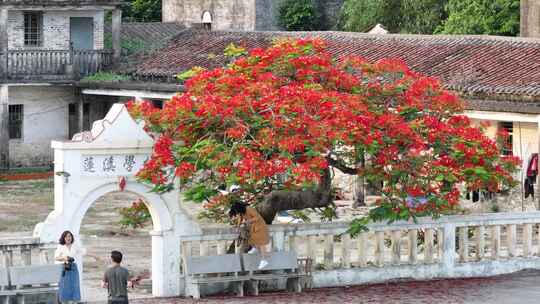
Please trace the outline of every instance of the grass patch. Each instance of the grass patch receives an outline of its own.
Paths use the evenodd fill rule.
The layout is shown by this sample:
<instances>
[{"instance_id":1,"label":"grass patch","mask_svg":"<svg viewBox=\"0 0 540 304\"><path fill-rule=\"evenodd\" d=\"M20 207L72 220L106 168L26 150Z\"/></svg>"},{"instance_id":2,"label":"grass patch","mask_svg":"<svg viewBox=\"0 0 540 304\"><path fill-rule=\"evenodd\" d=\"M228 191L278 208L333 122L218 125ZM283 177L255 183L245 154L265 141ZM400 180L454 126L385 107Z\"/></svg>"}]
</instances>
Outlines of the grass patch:
<instances>
[{"instance_id":1,"label":"grass patch","mask_svg":"<svg viewBox=\"0 0 540 304\"><path fill-rule=\"evenodd\" d=\"M38 180L34 181L31 183L31 187L34 189L50 189L54 188L54 183L53 179L50 179L46 180Z\"/></svg>"},{"instance_id":2,"label":"grass patch","mask_svg":"<svg viewBox=\"0 0 540 304\"><path fill-rule=\"evenodd\" d=\"M53 171L51 167L23 167L21 168L12 168L6 171L0 171L0 175L18 174L27 173L40 173Z\"/></svg>"},{"instance_id":3,"label":"grass patch","mask_svg":"<svg viewBox=\"0 0 540 304\"><path fill-rule=\"evenodd\" d=\"M86 77L81 80L83 82L113 82L128 81L132 79L131 77L126 75L122 75L110 72L99 72L92 75Z\"/></svg>"}]
</instances>

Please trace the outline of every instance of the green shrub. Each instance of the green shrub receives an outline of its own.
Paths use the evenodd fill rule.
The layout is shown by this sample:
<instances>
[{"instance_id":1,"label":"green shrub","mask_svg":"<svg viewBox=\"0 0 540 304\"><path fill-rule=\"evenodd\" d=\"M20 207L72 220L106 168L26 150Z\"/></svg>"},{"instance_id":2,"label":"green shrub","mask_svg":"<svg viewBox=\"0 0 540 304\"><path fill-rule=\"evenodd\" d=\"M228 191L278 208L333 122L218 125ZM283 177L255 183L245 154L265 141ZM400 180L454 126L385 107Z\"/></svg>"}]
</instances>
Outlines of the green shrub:
<instances>
[{"instance_id":1,"label":"green shrub","mask_svg":"<svg viewBox=\"0 0 540 304\"><path fill-rule=\"evenodd\" d=\"M316 9L313 4L312 0L285 0L279 9L279 22L282 27L289 31L306 31L317 30L319 27L319 21L322 17L318 14Z\"/></svg>"},{"instance_id":2,"label":"green shrub","mask_svg":"<svg viewBox=\"0 0 540 304\"><path fill-rule=\"evenodd\" d=\"M81 81L86 82L106 82L104 81L111 82L127 81L131 80L131 76L117 74L110 72L99 72L92 75L90 75L82 79Z\"/></svg>"}]
</instances>

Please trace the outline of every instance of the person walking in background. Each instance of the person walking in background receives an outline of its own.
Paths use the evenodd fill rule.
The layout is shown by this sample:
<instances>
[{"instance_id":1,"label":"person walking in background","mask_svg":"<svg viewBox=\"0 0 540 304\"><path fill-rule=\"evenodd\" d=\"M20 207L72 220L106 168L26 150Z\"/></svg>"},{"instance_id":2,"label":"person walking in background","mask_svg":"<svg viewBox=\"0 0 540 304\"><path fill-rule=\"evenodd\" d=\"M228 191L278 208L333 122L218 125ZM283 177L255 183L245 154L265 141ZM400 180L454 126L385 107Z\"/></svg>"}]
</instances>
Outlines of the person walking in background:
<instances>
[{"instance_id":1,"label":"person walking in background","mask_svg":"<svg viewBox=\"0 0 540 304\"><path fill-rule=\"evenodd\" d=\"M62 303L76 303L81 301L80 276L77 264L81 262L81 257L86 254L86 250L76 241L73 235L70 231L64 231L59 240L59 244L55 252L55 263L59 264L63 264L63 268L59 283L58 300Z\"/></svg>"},{"instance_id":2,"label":"person walking in background","mask_svg":"<svg viewBox=\"0 0 540 304\"><path fill-rule=\"evenodd\" d=\"M121 264L123 257L122 253L118 251L112 251L111 254L112 265L109 268L105 273L102 282L102 287L108 289L108 304L128 304L128 294L127 287L133 287L133 283L129 279L129 273L127 269L121 266Z\"/></svg>"},{"instance_id":3,"label":"person walking in background","mask_svg":"<svg viewBox=\"0 0 540 304\"><path fill-rule=\"evenodd\" d=\"M268 227L261 215L253 208L239 202L232 203L229 214L234 224L239 226L244 225L248 226L249 233L248 242L253 248L247 253L252 254L258 252L261 254L261 260L258 268L262 269L268 265L267 257L268 255L270 242L269 237Z\"/></svg>"}]
</instances>

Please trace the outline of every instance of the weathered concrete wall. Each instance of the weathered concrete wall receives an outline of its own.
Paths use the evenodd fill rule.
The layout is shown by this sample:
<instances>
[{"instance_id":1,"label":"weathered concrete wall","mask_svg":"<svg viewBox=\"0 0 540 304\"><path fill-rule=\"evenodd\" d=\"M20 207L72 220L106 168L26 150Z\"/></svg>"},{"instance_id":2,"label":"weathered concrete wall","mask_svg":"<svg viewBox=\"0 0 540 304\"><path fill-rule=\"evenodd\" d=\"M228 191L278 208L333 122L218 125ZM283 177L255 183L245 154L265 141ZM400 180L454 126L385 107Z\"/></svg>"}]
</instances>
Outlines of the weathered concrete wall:
<instances>
[{"instance_id":1,"label":"weathered concrete wall","mask_svg":"<svg viewBox=\"0 0 540 304\"><path fill-rule=\"evenodd\" d=\"M75 101L75 93L74 88L67 86L9 86L9 105L23 104L23 116L22 139L11 139L9 144L10 148L10 166L15 167L38 166L48 165L52 163L53 159L53 152L50 146L53 139L58 140L63 140L67 139L68 133L68 104Z\"/></svg>"},{"instance_id":2,"label":"weathered concrete wall","mask_svg":"<svg viewBox=\"0 0 540 304\"><path fill-rule=\"evenodd\" d=\"M45 11L43 14L43 46L39 49L66 50L70 48L70 17L94 17L94 49L104 49L104 11ZM8 12L8 45L9 49L25 49L24 42L24 11L13 10Z\"/></svg>"},{"instance_id":3,"label":"weathered concrete wall","mask_svg":"<svg viewBox=\"0 0 540 304\"><path fill-rule=\"evenodd\" d=\"M283 0L163 0L163 22L179 22L189 27L194 24L201 24L202 13L206 10L210 11L213 17L212 29L221 30L280 30L278 19L279 8ZM328 29L334 29L344 0L313 0L315 6L322 15L323 28Z\"/></svg>"},{"instance_id":4,"label":"weathered concrete wall","mask_svg":"<svg viewBox=\"0 0 540 304\"><path fill-rule=\"evenodd\" d=\"M202 15L204 11L209 11L212 16L212 30L253 30L255 27L255 0L165 0L163 3L163 22L177 22L189 27L196 25L200 25L202 21Z\"/></svg>"},{"instance_id":5,"label":"weathered concrete wall","mask_svg":"<svg viewBox=\"0 0 540 304\"><path fill-rule=\"evenodd\" d=\"M521 0L521 4L520 35L523 37L540 37L540 0Z\"/></svg>"}]
</instances>

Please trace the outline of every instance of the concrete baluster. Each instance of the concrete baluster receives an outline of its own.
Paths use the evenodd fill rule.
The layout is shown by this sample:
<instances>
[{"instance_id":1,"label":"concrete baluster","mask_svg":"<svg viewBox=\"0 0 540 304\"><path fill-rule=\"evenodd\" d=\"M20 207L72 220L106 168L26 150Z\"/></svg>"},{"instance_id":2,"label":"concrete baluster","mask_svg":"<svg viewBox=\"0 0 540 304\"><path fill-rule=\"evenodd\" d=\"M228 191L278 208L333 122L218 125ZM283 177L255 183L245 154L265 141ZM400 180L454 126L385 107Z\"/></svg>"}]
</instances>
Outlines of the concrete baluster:
<instances>
[{"instance_id":1,"label":"concrete baluster","mask_svg":"<svg viewBox=\"0 0 540 304\"><path fill-rule=\"evenodd\" d=\"M510 257L515 257L517 254L517 248L516 239L517 241L516 225L514 224L509 224L511 225L507 225L506 229L507 239L508 253Z\"/></svg>"},{"instance_id":2,"label":"concrete baluster","mask_svg":"<svg viewBox=\"0 0 540 304\"><path fill-rule=\"evenodd\" d=\"M468 258L468 227L460 227L459 230L459 261L462 262L467 262Z\"/></svg>"},{"instance_id":3,"label":"concrete baluster","mask_svg":"<svg viewBox=\"0 0 540 304\"><path fill-rule=\"evenodd\" d=\"M412 264L416 264L417 262L417 255L418 257L417 250L417 240L418 234L416 229L412 229L408 231L409 246L409 250L408 254L409 258L409 263Z\"/></svg>"},{"instance_id":4,"label":"concrete baluster","mask_svg":"<svg viewBox=\"0 0 540 304\"><path fill-rule=\"evenodd\" d=\"M494 259L498 259L500 255L501 239L501 227L497 225L493 226L492 227L492 239L491 254L491 258Z\"/></svg>"},{"instance_id":5,"label":"concrete baluster","mask_svg":"<svg viewBox=\"0 0 540 304\"><path fill-rule=\"evenodd\" d=\"M375 233L376 242L375 251L375 264L380 267L384 266L384 247L385 247L384 243L384 239L385 235L384 231L378 231L376 232Z\"/></svg>"},{"instance_id":6,"label":"concrete baluster","mask_svg":"<svg viewBox=\"0 0 540 304\"><path fill-rule=\"evenodd\" d=\"M399 230L394 230L396 231L392 231L391 236L392 256L392 263L397 266L400 262L401 258L401 231Z\"/></svg>"},{"instance_id":7,"label":"concrete baluster","mask_svg":"<svg viewBox=\"0 0 540 304\"><path fill-rule=\"evenodd\" d=\"M360 267L366 267L367 265L367 250L368 244L367 233L363 232L365 233L360 233L358 236L358 244L357 242L358 248L358 262Z\"/></svg>"},{"instance_id":8,"label":"concrete baluster","mask_svg":"<svg viewBox=\"0 0 540 304\"><path fill-rule=\"evenodd\" d=\"M330 268L333 268L334 258L334 235L330 234L329 234L324 237L324 264Z\"/></svg>"},{"instance_id":9,"label":"concrete baluster","mask_svg":"<svg viewBox=\"0 0 540 304\"><path fill-rule=\"evenodd\" d=\"M427 263L433 263L434 245L434 230L429 228L425 229L424 238L424 262Z\"/></svg>"},{"instance_id":10,"label":"concrete baluster","mask_svg":"<svg viewBox=\"0 0 540 304\"><path fill-rule=\"evenodd\" d=\"M345 268L350 268L351 266L351 259L350 240L350 235L348 234L344 234L341 239L342 247L342 266Z\"/></svg>"},{"instance_id":11,"label":"concrete baluster","mask_svg":"<svg viewBox=\"0 0 540 304\"><path fill-rule=\"evenodd\" d=\"M477 235L476 236L476 256L478 260L482 260L484 258L485 254L485 227L483 226L478 226L476 230Z\"/></svg>"},{"instance_id":12,"label":"concrete baluster","mask_svg":"<svg viewBox=\"0 0 540 304\"><path fill-rule=\"evenodd\" d=\"M531 255L532 249L531 251L532 245L532 224L524 224L523 227L523 256L528 257Z\"/></svg>"}]
</instances>

